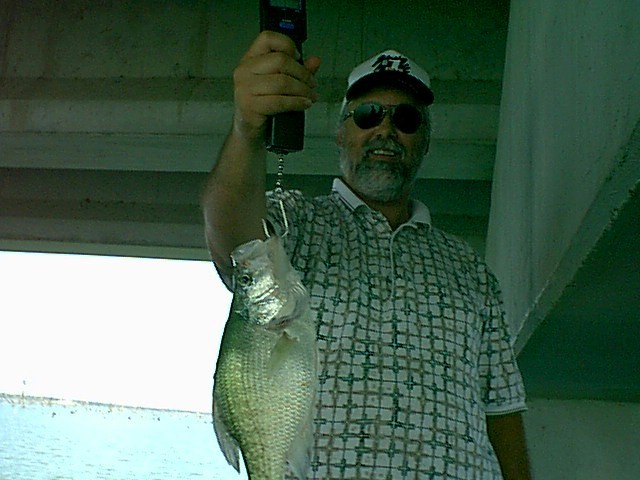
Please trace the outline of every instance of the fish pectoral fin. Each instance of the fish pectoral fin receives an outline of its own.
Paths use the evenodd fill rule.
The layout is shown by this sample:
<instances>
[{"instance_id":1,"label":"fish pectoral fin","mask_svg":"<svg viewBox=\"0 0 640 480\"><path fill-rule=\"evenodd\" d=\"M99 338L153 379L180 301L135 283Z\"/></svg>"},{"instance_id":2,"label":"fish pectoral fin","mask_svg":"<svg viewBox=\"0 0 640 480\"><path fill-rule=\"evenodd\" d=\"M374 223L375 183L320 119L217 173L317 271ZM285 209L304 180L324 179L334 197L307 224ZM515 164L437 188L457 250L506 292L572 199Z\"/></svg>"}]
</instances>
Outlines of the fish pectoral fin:
<instances>
[{"instance_id":1,"label":"fish pectoral fin","mask_svg":"<svg viewBox=\"0 0 640 480\"><path fill-rule=\"evenodd\" d=\"M240 450L238 445L229 432L220 414L220 409L217 405L217 401L214 386L213 403L213 421L214 431L221 450L227 462L240 474L240 458L239 454Z\"/></svg>"},{"instance_id":2,"label":"fish pectoral fin","mask_svg":"<svg viewBox=\"0 0 640 480\"><path fill-rule=\"evenodd\" d=\"M283 332L272 350L268 365L268 371L271 375L275 375L281 368L286 360L292 346L299 341L297 338L293 338L285 332Z\"/></svg>"}]
</instances>

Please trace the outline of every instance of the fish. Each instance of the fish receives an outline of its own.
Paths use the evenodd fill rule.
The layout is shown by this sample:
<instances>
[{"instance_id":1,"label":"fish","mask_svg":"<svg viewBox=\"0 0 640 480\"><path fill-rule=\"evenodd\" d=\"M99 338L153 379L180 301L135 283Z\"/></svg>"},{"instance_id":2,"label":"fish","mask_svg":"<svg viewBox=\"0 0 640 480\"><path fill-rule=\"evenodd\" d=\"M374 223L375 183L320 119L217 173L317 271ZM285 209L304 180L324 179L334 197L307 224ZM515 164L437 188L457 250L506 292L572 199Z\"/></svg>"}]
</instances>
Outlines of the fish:
<instances>
[{"instance_id":1,"label":"fish","mask_svg":"<svg viewBox=\"0 0 640 480\"><path fill-rule=\"evenodd\" d=\"M240 472L240 451L249 480L283 480L288 462L292 472L300 479L304 480L310 463L310 453L318 376L318 356L315 321L311 311L309 293L287 256L280 237L273 235L264 240L253 240L237 247L231 254L234 267L232 279L234 293L229 314L222 337L215 372L212 404L214 429L220 448L228 463Z\"/></svg>"}]
</instances>

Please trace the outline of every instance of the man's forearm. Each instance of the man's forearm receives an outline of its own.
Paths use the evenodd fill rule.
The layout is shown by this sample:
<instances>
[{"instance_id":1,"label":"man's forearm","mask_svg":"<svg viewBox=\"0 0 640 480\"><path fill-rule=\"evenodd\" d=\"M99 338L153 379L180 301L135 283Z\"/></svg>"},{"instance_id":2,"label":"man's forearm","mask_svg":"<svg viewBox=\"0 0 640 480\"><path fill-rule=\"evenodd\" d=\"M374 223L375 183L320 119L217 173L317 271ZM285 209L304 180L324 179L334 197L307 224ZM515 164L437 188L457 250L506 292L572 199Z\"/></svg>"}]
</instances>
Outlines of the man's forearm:
<instances>
[{"instance_id":1,"label":"man's forearm","mask_svg":"<svg viewBox=\"0 0 640 480\"><path fill-rule=\"evenodd\" d=\"M234 248L243 243L263 236L262 221L266 213L265 193L266 175L266 153L262 145L244 141L240 136L233 132L227 138L222 148L217 161L208 179L202 198L202 203L207 241L213 259L223 272L227 273L231 266L229 255Z\"/></svg>"},{"instance_id":2,"label":"man's forearm","mask_svg":"<svg viewBox=\"0 0 640 480\"><path fill-rule=\"evenodd\" d=\"M502 473L505 480L529 480L532 478L530 469L522 416L520 413L505 415L487 416L487 429L489 437L501 467Z\"/></svg>"}]
</instances>

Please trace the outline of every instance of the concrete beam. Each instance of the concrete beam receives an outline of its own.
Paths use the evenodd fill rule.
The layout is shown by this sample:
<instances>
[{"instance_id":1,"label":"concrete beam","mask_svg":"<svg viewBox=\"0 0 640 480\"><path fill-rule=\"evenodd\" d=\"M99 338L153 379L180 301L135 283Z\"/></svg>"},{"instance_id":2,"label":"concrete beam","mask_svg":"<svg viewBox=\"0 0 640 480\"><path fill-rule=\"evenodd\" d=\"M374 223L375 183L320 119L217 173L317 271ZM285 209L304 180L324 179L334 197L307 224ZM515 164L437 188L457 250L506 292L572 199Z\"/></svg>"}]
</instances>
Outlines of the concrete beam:
<instances>
[{"instance_id":1,"label":"concrete beam","mask_svg":"<svg viewBox=\"0 0 640 480\"><path fill-rule=\"evenodd\" d=\"M201 79L79 79L73 80L5 79L0 90L0 167L209 172L228 129L233 110L231 87L229 80ZM489 180L492 173L498 122L497 94L499 86L496 82L438 82L443 92L437 104L432 107L434 140L430 157L420 172L420 178ZM303 153L291 155L287 167L288 173L338 175L334 139L344 80L324 79L321 89L331 101L317 103L307 114L307 147Z\"/></svg>"},{"instance_id":2,"label":"concrete beam","mask_svg":"<svg viewBox=\"0 0 640 480\"><path fill-rule=\"evenodd\" d=\"M0 169L0 249L88 253L202 259L207 257L203 234L202 216L198 202L206 177L205 173L126 171L16 169ZM490 194L490 182L419 180L416 186L416 196L429 205L436 225L469 240L478 250L483 251ZM310 195L328 193L333 176L321 175L286 175L286 187L300 189ZM274 176L269 174L268 183L274 185Z\"/></svg>"},{"instance_id":3,"label":"concrete beam","mask_svg":"<svg viewBox=\"0 0 640 480\"><path fill-rule=\"evenodd\" d=\"M154 135L51 133L0 133L0 167L105 170L157 171L178 172L209 172L225 137L219 135ZM496 145L489 142L453 142L434 140L428 158L419 171L419 178L491 180ZM329 175L339 175L337 147L331 137L308 137L304 151L286 156L286 174ZM268 167L269 174L275 172L275 158L271 157Z\"/></svg>"}]
</instances>

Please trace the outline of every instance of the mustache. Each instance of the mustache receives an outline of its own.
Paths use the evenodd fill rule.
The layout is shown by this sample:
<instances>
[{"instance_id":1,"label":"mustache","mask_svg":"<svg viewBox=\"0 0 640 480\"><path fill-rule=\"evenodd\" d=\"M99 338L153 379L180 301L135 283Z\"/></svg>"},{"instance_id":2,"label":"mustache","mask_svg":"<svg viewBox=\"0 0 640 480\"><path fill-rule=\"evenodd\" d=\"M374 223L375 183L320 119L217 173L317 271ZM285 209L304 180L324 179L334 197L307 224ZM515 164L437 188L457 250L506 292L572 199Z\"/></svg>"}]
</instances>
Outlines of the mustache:
<instances>
[{"instance_id":1,"label":"mustache","mask_svg":"<svg viewBox=\"0 0 640 480\"><path fill-rule=\"evenodd\" d=\"M403 145L391 138L374 138L365 144L364 149L364 153L370 153L378 149L382 149L391 151L396 154L400 155L404 157L406 149Z\"/></svg>"}]
</instances>

